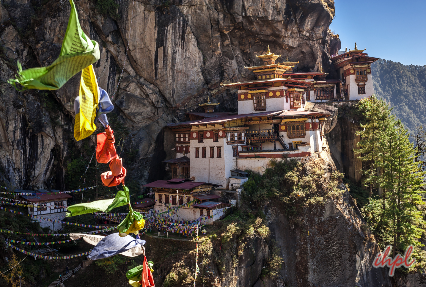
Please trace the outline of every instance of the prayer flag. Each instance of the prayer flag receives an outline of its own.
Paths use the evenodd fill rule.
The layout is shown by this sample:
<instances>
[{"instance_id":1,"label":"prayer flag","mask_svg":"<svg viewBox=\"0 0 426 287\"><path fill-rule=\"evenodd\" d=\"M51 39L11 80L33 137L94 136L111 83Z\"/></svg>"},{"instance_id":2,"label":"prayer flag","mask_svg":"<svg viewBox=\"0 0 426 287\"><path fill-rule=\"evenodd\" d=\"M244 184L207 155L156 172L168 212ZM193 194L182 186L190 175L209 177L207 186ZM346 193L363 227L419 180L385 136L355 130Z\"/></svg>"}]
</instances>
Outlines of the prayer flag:
<instances>
[{"instance_id":1,"label":"prayer flag","mask_svg":"<svg viewBox=\"0 0 426 287\"><path fill-rule=\"evenodd\" d=\"M31 68L23 71L18 61L18 75L17 79L10 79L8 82L16 87L16 83L22 85L24 89L55 90L61 88L69 79L82 70L93 63L100 59L100 55L99 46L97 42L89 39L82 30L78 19L78 15L73 0L70 0L71 7L71 11L66 32L59 57L48 67Z\"/></svg>"}]
</instances>

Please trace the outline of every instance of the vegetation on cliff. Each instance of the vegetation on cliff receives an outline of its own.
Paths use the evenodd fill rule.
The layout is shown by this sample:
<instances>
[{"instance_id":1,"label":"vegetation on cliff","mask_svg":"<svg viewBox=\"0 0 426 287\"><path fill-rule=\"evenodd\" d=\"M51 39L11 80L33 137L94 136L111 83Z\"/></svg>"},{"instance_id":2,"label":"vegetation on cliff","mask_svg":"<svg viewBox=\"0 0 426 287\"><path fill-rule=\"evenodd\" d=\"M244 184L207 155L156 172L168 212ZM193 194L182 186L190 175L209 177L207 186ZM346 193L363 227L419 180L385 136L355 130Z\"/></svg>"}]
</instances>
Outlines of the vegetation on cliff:
<instances>
[{"instance_id":1,"label":"vegetation on cliff","mask_svg":"<svg viewBox=\"0 0 426 287\"><path fill-rule=\"evenodd\" d=\"M361 123L361 130L357 133L361 138L356 152L363 162L364 183L369 189L369 202L363 209L366 220L382 248L391 244L394 257L397 253L404 254L406 249L411 245L415 246L414 256L417 260L417 267L424 267L425 252L419 248L423 246L420 241L424 232L425 223L423 209L425 205L422 199L425 174L422 170L422 163L418 161L417 150L409 140L409 134L400 121L392 115L389 106L383 101L373 96L363 100L358 104L357 109L363 116Z\"/></svg>"}]
</instances>

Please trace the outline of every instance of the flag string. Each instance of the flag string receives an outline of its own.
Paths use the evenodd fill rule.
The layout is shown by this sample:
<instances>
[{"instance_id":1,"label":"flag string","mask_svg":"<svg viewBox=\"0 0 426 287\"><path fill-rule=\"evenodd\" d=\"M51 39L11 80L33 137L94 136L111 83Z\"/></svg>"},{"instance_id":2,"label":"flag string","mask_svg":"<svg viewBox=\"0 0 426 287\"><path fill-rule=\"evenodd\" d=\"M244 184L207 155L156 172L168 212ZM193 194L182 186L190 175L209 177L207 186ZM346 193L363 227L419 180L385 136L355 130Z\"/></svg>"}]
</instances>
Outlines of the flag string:
<instances>
[{"instance_id":1,"label":"flag string","mask_svg":"<svg viewBox=\"0 0 426 287\"><path fill-rule=\"evenodd\" d=\"M31 256L35 258L40 258L48 260L49 260L70 259L87 255L91 252L90 251L88 252L78 254L69 256L48 256L40 255L35 253L29 252L25 250L19 248L9 243L8 242L8 246L27 255Z\"/></svg>"},{"instance_id":2,"label":"flag string","mask_svg":"<svg viewBox=\"0 0 426 287\"><path fill-rule=\"evenodd\" d=\"M21 195L49 195L54 194L69 193L78 192L96 188L98 186L90 186L92 187L81 188L73 190L64 191L52 192L12 192L14 191L6 192L0 192L0 194L4 194ZM6 189L7 191L7 187L1 186L0 187Z\"/></svg>"},{"instance_id":3,"label":"flag string","mask_svg":"<svg viewBox=\"0 0 426 287\"><path fill-rule=\"evenodd\" d=\"M69 236L70 234L71 233L59 234L53 234L55 233L49 234L42 234L23 232L13 231L4 229L0 229L0 233L18 234L34 236L41 237L46 237L51 236L56 237L65 236ZM116 229L115 225L114 227L110 227L105 229L97 230L85 233L82 234L94 234L106 232Z\"/></svg>"},{"instance_id":4,"label":"flag string","mask_svg":"<svg viewBox=\"0 0 426 287\"><path fill-rule=\"evenodd\" d=\"M25 215L32 218L33 219L37 220L39 219L52 222L56 222L68 225L72 225L81 227L94 228L99 229L104 228L104 226L92 225L81 224L68 222L60 220L56 220L39 216L35 216L21 212L13 210L11 210L2 206L1 205L0 210L3 210L8 211L12 213L21 215Z\"/></svg>"}]
</instances>

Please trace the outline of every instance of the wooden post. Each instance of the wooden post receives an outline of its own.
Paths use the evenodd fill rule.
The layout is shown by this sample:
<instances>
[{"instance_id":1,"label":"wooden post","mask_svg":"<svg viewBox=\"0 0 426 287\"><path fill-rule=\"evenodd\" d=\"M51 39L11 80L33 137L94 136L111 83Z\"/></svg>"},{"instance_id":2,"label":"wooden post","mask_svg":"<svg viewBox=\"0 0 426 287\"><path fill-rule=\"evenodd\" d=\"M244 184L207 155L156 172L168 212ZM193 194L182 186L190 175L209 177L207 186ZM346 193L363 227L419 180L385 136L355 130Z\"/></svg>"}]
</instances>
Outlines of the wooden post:
<instances>
[{"instance_id":1,"label":"wooden post","mask_svg":"<svg viewBox=\"0 0 426 287\"><path fill-rule=\"evenodd\" d=\"M198 223L196 226L196 259L195 270L194 287L196 286L196 281L198 270Z\"/></svg>"}]
</instances>

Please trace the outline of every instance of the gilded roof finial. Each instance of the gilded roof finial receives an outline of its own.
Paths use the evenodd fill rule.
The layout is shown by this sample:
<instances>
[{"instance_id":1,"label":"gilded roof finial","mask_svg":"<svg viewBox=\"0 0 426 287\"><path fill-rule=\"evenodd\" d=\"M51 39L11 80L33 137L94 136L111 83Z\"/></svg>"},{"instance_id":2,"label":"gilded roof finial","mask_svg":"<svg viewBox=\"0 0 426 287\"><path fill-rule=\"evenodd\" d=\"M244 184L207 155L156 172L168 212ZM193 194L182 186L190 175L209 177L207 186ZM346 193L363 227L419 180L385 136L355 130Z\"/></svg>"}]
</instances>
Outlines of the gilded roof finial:
<instances>
[{"instance_id":1,"label":"gilded roof finial","mask_svg":"<svg viewBox=\"0 0 426 287\"><path fill-rule=\"evenodd\" d=\"M287 55L286 60L286 62L289 62L289 57Z\"/></svg>"},{"instance_id":2,"label":"gilded roof finial","mask_svg":"<svg viewBox=\"0 0 426 287\"><path fill-rule=\"evenodd\" d=\"M323 73L323 67L321 63L320 66L320 73Z\"/></svg>"},{"instance_id":3,"label":"gilded roof finial","mask_svg":"<svg viewBox=\"0 0 426 287\"><path fill-rule=\"evenodd\" d=\"M355 49L353 50L358 50L356 41L355 43Z\"/></svg>"},{"instance_id":4,"label":"gilded roof finial","mask_svg":"<svg viewBox=\"0 0 426 287\"><path fill-rule=\"evenodd\" d=\"M208 98L208 103L212 103L210 101L209 95Z\"/></svg>"},{"instance_id":5,"label":"gilded roof finial","mask_svg":"<svg viewBox=\"0 0 426 287\"><path fill-rule=\"evenodd\" d=\"M267 48L268 46L267 53L267 54L271 54L270 49L268 44Z\"/></svg>"},{"instance_id":6,"label":"gilded roof finial","mask_svg":"<svg viewBox=\"0 0 426 287\"><path fill-rule=\"evenodd\" d=\"M345 52L348 52L348 48L346 46Z\"/></svg>"}]
</instances>

